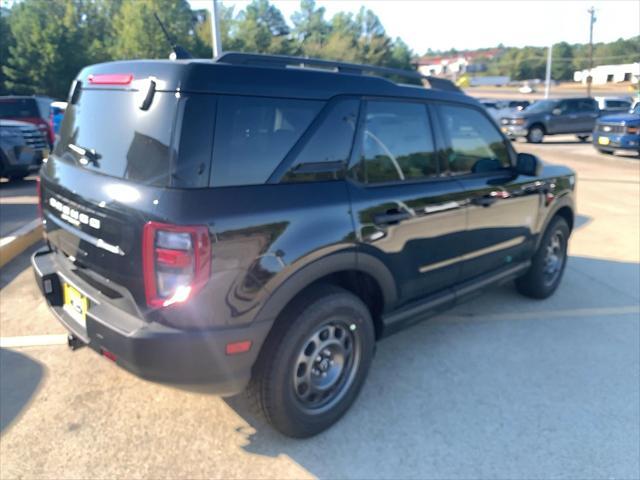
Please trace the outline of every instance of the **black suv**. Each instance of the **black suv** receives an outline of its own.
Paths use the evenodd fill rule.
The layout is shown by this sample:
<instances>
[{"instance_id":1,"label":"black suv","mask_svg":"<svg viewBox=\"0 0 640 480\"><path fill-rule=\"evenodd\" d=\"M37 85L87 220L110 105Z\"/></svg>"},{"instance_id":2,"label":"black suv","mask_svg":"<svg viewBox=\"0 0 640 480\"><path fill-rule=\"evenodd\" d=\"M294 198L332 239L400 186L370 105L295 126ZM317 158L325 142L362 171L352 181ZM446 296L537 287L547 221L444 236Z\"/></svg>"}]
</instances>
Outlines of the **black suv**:
<instances>
[{"instance_id":1,"label":"black suv","mask_svg":"<svg viewBox=\"0 0 640 480\"><path fill-rule=\"evenodd\" d=\"M552 99L540 100L520 111L504 117L500 120L502 131L511 138L524 137L531 143L541 143L545 135L564 134L576 134L580 140L585 141L592 132L600 113L598 103L592 98L569 98L567 99Z\"/></svg>"},{"instance_id":2,"label":"black suv","mask_svg":"<svg viewBox=\"0 0 640 480\"><path fill-rule=\"evenodd\" d=\"M448 82L428 77L431 89L394 83L380 75L422 78L416 73L290 57L227 54L215 61L188 60L115 62L86 67L74 81L56 149L42 169L40 191L47 246L31 258L38 283L55 316L69 329L72 349L86 344L117 364L144 378L177 384L208 384L222 395L236 394L248 387L249 395L278 430L290 436L305 437L324 430L346 412L364 383L378 339L466 299L487 286L515 279L521 293L543 299L557 288L565 266L567 243L574 221L574 172L561 166L543 166L533 155L517 154L480 105Z\"/></svg>"}]
</instances>

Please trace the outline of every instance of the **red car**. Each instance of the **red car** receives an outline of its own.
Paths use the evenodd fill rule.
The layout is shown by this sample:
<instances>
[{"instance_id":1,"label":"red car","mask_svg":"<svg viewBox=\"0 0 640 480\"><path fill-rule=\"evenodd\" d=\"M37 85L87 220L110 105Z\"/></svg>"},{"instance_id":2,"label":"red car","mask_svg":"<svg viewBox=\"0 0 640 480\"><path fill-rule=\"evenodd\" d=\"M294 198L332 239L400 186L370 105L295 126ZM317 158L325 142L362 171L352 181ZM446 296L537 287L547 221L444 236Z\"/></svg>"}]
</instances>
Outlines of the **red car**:
<instances>
[{"instance_id":1,"label":"red car","mask_svg":"<svg viewBox=\"0 0 640 480\"><path fill-rule=\"evenodd\" d=\"M30 123L36 125L46 137L51 148L54 142L54 133L51 125L49 121L50 111L50 104L55 100L51 98L40 96L4 96L0 98L0 119L11 120L17 120Z\"/></svg>"}]
</instances>

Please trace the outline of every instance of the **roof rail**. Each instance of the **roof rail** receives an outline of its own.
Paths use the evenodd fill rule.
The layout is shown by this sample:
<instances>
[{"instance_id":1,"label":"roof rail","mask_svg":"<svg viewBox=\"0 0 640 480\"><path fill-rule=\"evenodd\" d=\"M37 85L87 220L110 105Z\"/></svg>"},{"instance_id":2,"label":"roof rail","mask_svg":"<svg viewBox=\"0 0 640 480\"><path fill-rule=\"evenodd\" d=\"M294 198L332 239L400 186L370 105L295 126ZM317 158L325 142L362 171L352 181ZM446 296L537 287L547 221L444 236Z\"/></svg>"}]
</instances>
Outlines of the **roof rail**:
<instances>
[{"instance_id":1,"label":"roof rail","mask_svg":"<svg viewBox=\"0 0 640 480\"><path fill-rule=\"evenodd\" d=\"M215 60L217 62L238 65L292 68L313 68L344 73L364 75L369 72L381 76L388 76L392 75L407 78L427 81L432 89L461 93L460 89L450 80L423 75L417 72L399 69L362 64L357 64L310 58L280 55L269 55L234 52L224 53Z\"/></svg>"}]
</instances>

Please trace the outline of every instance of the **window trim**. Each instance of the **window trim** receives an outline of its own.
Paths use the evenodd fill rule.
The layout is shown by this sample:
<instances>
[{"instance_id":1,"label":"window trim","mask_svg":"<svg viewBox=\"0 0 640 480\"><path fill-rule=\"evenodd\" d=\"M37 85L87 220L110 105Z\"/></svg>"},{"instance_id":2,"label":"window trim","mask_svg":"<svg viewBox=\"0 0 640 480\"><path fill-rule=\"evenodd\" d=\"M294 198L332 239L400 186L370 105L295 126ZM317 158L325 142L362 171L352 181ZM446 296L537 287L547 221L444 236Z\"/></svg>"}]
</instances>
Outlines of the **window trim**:
<instances>
[{"instance_id":1,"label":"window trim","mask_svg":"<svg viewBox=\"0 0 640 480\"><path fill-rule=\"evenodd\" d=\"M444 140L440 135L440 131L436 127L432 110L433 101L425 101L424 99L400 97L374 96L363 96L360 111L360 115L354 140L354 146L348 168L347 179L352 183L364 188L376 188L437 182L451 179L442 170L442 155L444 144ZM437 159L438 174L434 176L430 176L407 180L399 180L384 182L368 182L364 181L364 170L365 166L362 157L362 144L365 120L369 102L377 102L409 103L421 104L426 112L427 118L430 124L429 131L432 137L434 149Z\"/></svg>"},{"instance_id":2,"label":"window trim","mask_svg":"<svg viewBox=\"0 0 640 480\"><path fill-rule=\"evenodd\" d=\"M476 178L494 177L498 175L503 175L508 172L512 175L516 164L517 155L510 141L503 133L485 110L473 105L454 102L442 101L433 101L438 118L438 124L441 130L445 144L444 150L452 149L452 145L450 137L446 129L441 127L443 122L441 106L452 106L466 108L476 111L488 121L502 139L508 154L510 163L510 167L503 167L502 169L488 172L468 173L455 173L450 170L449 165L445 157L446 170L448 177L457 179Z\"/></svg>"},{"instance_id":3,"label":"window trim","mask_svg":"<svg viewBox=\"0 0 640 480\"><path fill-rule=\"evenodd\" d=\"M238 94L225 94L215 94L215 103L216 107L214 113L215 117L214 122L214 129L211 156L211 160L209 188L227 188L251 186L263 185L279 183L279 181L272 181L274 175L278 172L280 167L289 157L296 148L302 139L305 138L318 119L326 110L329 101L321 99L288 97L282 96L260 95ZM313 118L310 123L290 149L272 171L264 182L255 184L239 185L214 185L213 181L214 175L214 155L215 149L219 107L222 99L227 97L254 98L274 100L291 101L309 101L323 104ZM286 171L282 174L283 178Z\"/></svg>"},{"instance_id":4,"label":"window trim","mask_svg":"<svg viewBox=\"0 0 640 480\"><path fill-rule=\"evenodd\" d=\"M299 154L306 146L320 128L333 109L336 103L346 100L355 100L358 104L357 109L356 128L351 143L348 154L344 163L344 168L335 173L339 177L332 181L337 181L344 180L352 153L354 148L362 107L362 102L360 97L356 95L338 95L328 100L297 141L276 167L265 183L266 184L291 183L298 183L296 182L284 182L285 176L291 171ZM308 182L299 182L302 183L310 183Z\"/></svg>"}]
</instances>

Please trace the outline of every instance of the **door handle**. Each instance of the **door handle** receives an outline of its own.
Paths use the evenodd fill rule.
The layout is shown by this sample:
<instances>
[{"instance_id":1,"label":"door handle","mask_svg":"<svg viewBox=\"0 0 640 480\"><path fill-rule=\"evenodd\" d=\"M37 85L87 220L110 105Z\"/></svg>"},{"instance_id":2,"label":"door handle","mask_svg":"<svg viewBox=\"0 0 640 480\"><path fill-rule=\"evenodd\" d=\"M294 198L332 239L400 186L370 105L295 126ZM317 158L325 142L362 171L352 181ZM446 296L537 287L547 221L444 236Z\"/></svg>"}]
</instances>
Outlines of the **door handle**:
<instances>
[{"instance_id":1,"label":"door handle","mask_svg":"<svg viewBox=\"0 0 640 480\"><path fill-rule=\"evenodd\" d=\"M410 219L412 215L408 212L397 209L391 209L383 213L374 215L374 223L378 225L394 225L399 223L404 220Z\"/></svg>"}]
</instances>

